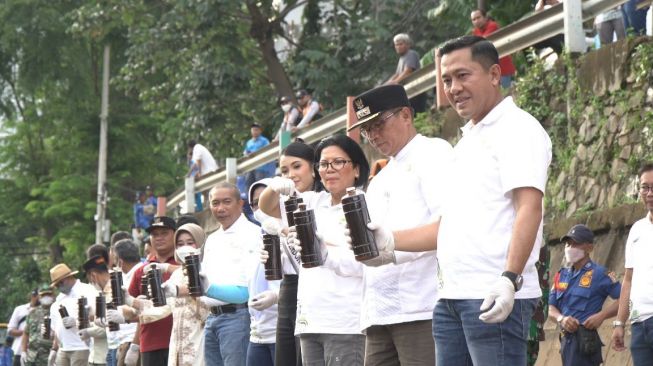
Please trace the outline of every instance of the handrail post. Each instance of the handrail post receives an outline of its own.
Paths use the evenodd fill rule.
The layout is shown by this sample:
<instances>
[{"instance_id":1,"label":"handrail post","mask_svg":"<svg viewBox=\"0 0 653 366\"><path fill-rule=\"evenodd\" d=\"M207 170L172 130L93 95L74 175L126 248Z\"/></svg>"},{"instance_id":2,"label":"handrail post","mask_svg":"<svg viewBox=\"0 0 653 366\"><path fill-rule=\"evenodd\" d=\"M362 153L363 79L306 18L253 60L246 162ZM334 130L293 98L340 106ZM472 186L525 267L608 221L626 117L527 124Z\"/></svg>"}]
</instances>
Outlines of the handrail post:
<instances>
[{"instance_id":1,"label":"handrail post","mask_svg":"<svg viewBox=\"0 0 653 366\"><path fill-rule=\"evenodd\" d=\"M347 129L358 122L353 106L353 102L355 97L351 96L347 96L346 99L346 125ZM351 138L355 141L360 144L360 130L359 128L347 132L347 136Z\"/></svg>"},{"instance_id":2,"label":"handrail post","mask_svg":"<svg viewBox=\"0 0 653 366\"><path fill-rule=\"evenodd\" d=\"M234 184L236 183L237 175L237 159L235 158L226 158L226 178L227 182Z\"/></svg>"},{"instance_id":3,"label":"handrail post","mask_svg":"<svg viewBox=\"0 0 653 366\"><path fill-rule=\"evenodd\" d=\"M185 185L186 213L195 213L195 176L189 176L185 178Z\"/></svg>"},{"instance_id":4,"label":"handrail post","mask_svg":"<svg viewBox=\"0 0 653 366\"><path fill-rule=\"evenodd\" d=\"M587 49L583 27L582 7L581 0L567 0L563 2L564 29L565 41L565 46L569 53L585 53Z\"/></svg>"}]
</instances>

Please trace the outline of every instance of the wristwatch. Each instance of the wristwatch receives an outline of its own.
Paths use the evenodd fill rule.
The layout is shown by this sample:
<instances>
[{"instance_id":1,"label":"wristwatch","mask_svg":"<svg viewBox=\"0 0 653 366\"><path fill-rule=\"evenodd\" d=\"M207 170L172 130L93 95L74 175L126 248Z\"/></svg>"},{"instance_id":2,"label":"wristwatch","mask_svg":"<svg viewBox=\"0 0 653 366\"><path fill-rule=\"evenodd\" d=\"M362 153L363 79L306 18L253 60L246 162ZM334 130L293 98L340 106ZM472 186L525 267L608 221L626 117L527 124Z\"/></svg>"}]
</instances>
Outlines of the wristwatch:
<instances>
[{"instance_id":1,"label":"wristwatch","mask_svg":"<svg viewBox=\"0 0 653 366\"><path fill-rule=\"evenodd\" d=\"M625 326L624 322L622 322L618 320L614 320L612 324L613 326L613 328L620 327L625 327Z\"/></svg>"},{"instance_id":2,"label":"wristwatch","mask_svg":"<svg viewBox=\"0 0 653 366\"><path fill-rule=\"evenodd\" d=\"M523 282L523 276L519 274L509 271L504 271L501 276L507 277L513 284L516 292L520 290L522 286Z\"/></svg>"}]
</instances>

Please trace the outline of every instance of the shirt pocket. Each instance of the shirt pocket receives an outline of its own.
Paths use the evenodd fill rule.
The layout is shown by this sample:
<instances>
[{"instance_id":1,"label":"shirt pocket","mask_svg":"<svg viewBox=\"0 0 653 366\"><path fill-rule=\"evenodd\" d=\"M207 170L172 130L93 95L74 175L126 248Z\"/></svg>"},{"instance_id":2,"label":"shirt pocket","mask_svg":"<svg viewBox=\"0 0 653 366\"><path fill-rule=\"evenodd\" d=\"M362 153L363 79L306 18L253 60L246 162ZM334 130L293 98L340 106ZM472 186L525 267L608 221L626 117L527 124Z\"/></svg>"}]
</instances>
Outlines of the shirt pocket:
<instances>
[{"instance_id":1,"label":"shirt pocket","mask_svg":"<svg viewBox=\"0 0 653 366\"><path fill-rule=\"evenodd\" d=\"M575 287L569 290L569 306L571 309L583 311L585 310L588 304L590 296L591 289L588 288Z\"/></svg>"}]
</instances>

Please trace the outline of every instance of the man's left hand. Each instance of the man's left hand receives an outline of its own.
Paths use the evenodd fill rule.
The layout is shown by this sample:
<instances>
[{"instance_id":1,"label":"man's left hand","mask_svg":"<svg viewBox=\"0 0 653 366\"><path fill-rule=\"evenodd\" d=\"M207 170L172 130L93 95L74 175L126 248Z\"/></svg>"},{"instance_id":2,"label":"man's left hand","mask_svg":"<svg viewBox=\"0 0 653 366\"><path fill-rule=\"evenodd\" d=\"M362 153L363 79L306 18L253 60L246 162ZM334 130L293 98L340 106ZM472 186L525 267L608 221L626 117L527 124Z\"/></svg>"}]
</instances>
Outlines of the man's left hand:
<instances>
[{"instance_id":1,"label":"man's left hand","mask_svg":"<svg viewBox=\"0 0 653 366\"><path fill-rule=\"evenodd\" d=\"M600 312L595 314L594 314L589 317L584 321L582 325L587 329L596 329L600 327L604 320L604 318Z\"/></svg>"},{"instance_id":2,"label":"man's left hand","mask_svg":"<svg viewBox=\"0 0 653 366\"><path fill-rule=\"evenodd\" d=\"M481 314L478 318L485 323L496 323L503 322L508 317L512 310L514 303L515 289L513 283L507 277L502 276L501 275L490 292L485 298L480 308Z\"/></svg>"}]
</instances>

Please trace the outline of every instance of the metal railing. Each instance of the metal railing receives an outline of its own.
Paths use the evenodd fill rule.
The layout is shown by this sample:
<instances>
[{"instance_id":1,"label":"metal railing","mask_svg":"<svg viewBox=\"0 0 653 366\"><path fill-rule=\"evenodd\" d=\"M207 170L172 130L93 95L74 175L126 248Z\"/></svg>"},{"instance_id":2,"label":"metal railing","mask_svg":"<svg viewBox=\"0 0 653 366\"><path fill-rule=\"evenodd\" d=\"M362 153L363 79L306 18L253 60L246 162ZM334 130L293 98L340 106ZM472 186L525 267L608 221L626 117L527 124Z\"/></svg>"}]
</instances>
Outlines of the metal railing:
<instances>
[{"instance_id":1,"label":"metal railing","mask_svg":"<svg viewBox=\"0 0 653 366\"><path fill-rule=\"evenodd\" d=\"M499 30L487 37L496 47L500 56L506 56L534 45L559 33L563 33L564 25L563 3L542 11L537 12ZM345 129L346 125L346 108L344 107L331 113L316 121L310 126L302 130L297 136L301 138L308 143L313 143ZM413 97L434 88L436 83L436 73L435 64L430 64L423 67L406 78L403 83L409 97ZM279 154L278 143L274 142L252 155L238 159L237 171L239 175L265 164L276 160ZM583 21L593 18L600 13L626 2L628 0L584 0L582 4L582 17ZM206 176L194 183L196 191L205 192L216 184L226 180L228 174L224 168L216 172ZM174 210L185 197L185 190L181 188L169 197L166 206L169 211Z\"/></svg>"}]
</instances>

